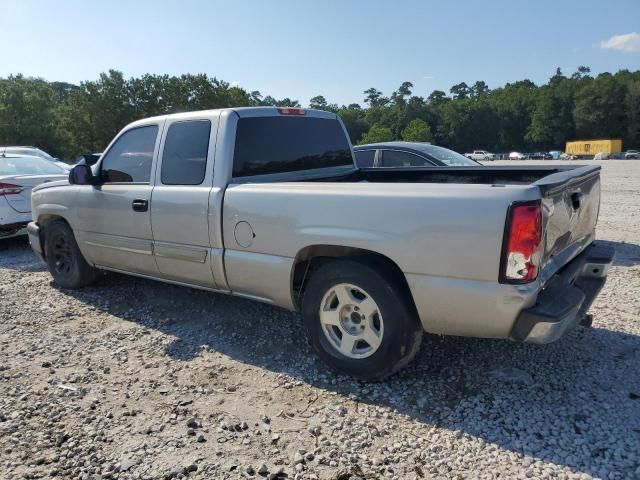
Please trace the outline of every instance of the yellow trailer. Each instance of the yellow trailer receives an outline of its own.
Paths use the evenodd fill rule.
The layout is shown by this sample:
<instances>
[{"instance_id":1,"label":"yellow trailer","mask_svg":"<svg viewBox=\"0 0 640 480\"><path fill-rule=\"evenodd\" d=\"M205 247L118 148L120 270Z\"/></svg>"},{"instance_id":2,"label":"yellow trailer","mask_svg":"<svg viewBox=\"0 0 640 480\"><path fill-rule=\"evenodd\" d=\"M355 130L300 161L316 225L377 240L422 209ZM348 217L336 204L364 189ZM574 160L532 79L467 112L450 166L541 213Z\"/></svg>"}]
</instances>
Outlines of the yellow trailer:
<instances>
[{"instance_id":1,"label":"yellow trailer","mask_svg":"<svg viewBox=\"0 0 640 480\"><path fill-rule=\"evenodd\" d=\"M597 139L595 140L583 140L567 142L565 152L568 154L578 156L593 156L598 153L602 152L607 154L618 153L622 152L622 139Z\"/></svg>"}]
</instances>

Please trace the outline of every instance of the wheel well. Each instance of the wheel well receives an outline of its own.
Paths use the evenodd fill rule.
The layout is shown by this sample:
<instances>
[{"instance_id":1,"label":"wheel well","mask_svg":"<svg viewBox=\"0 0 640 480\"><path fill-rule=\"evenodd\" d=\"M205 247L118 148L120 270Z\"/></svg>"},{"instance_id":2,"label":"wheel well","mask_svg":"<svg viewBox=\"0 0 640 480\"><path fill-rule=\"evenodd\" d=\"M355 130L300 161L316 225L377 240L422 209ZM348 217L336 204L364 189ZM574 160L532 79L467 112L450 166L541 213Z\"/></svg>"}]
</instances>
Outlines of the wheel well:
<instances>
[{"instance_id":1,"label":"wheel well","mask_svg":"<svg viewBox=\"0 0 640 480\"><path fill-rule=\"evenodd\" d=\"M296 255L292 275L292 291L294 304L298 309L308 281L316 270L323 265L338 259L356 261L375 268L394 279L403 289L411 303L415 306L405 275L397 264L385 255L369 250L359 248L333 245L313 245L303 249Z\"/></svg>"}]
</instances>

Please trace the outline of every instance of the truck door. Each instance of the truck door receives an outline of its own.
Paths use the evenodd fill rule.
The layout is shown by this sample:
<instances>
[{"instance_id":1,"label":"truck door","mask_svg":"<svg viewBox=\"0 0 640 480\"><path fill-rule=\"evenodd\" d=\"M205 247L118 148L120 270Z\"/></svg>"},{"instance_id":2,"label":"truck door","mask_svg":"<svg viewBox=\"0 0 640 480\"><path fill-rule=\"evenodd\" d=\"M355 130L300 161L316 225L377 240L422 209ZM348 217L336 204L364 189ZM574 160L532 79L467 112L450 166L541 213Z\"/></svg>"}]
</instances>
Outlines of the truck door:
<instances>
[{"instance_id":1,"label":"truck door","mask_svg":"<svg viewBox=\"0 0 640 480\"><path fill-rule=\"evenodd\" d=\"M153 232L154 254L162 278L209 288L217 288L211 266L211 253L209 234L209 215L208 208L213 179L213 164L217 126L217 117L187 120L171 119L166 122L160 149L159 163L156 168L155 181L151 204L151 220Z\"/></svg>"},{"instance_id":2,"label":"truck door","mask_svg":"<svg viewBox=\"0 0 640 480\"><path fill-rule=\"evenodd\" d=\"M77 195L76 203L77 223L74 227L81 249L92 263L101 266L130 272L157 276L158 270L153 255L151 221L149 206L152 191L151 176L154 156L162 124L150 124L128 129L116 139L103 156L99 166L99 174L104 182L99 185L84 185L76 187Z\"/></svg>"}]
</instances>

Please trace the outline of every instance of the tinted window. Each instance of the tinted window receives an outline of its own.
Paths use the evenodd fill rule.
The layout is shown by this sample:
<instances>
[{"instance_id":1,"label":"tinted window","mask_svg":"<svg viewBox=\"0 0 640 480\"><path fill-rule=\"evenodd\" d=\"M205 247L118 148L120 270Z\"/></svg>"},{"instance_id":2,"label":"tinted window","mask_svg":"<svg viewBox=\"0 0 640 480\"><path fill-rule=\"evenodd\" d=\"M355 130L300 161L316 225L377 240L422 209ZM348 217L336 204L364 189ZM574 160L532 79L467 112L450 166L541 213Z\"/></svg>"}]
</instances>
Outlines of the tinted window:
<instances>
[{"instance_id":1,"label":"tinted window","mask_svg":"<svg viewBox=\"0 0 640 480\"><path fill-rule=\"evenodd\" d=\"M235 177L312 169L336 166L353 165L350 147L345 133L338 120L307 117L281 117L260 117L239 119L237 129L235 148L233 173Z\"/></svg>"},{"instance_id":2,"label":"tinted window","mask_svg":"<svg viewBox=\"0 0 640 480\"><path fill-rule=\"evenodd\" d=\"M150 125L129 130L123 134L106 154L101 164L102 176L106 182L138 182L149 183L153 156L158 129L157 125Z\"/></svg>"},{"instance_id":3,"label":"tinted window","mask_svg":"<svg viewBox=\"0 0 640 480\"><path fill-rule=\"evenodd\" d=\"M383 150L382 161L381 167L400 167L423 166L432 166L433 164L427 160L414 154L406 152L391 150Z\"/></svg>"},{"instance_id":4,"label":"tinted window","mask_svg":"<svg viewBox=\"0 0 640 480\"><path fill-rule=\"evenodd\" d=\"M198 185L203 182L205 174L211 124L208 120L173 123L168 130L165 142L161 171L161 180L164 185Z\"/></svg>"},{"instance_id":5,"label":"tinted window","mask_svg":"<svg viewBox=\"0 0 640 480\"><path fill-rule=\"evenodd\" d=\"M364 168L368 167L372 167L374 163L375 150L365 150L363 151L354 151L356 162L358 167Z\"/></svg>"}]
</instances>

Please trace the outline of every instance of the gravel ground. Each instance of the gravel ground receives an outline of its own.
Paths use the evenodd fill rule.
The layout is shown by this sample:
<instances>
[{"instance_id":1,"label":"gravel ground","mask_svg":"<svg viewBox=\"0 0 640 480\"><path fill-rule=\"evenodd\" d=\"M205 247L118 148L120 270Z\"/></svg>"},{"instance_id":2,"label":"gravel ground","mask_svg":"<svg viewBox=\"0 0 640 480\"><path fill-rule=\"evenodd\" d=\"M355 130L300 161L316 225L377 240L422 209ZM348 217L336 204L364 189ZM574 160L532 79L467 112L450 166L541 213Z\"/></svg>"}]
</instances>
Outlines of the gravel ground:
<instances>
[{"instance_id":1,"label":"gravel ground","mask_svg":"<svg viewBox=\"0 0 640 480\"><path fill-rule=\"evenodd\" d=\"M282 310L244 300L112 274L80 292L59 289L22 239L0 242L0 478L145 479L172 478L304 478L308 479L411 478L640 478L640 162L609 161L603 163L603 188L598 237L617 248L617 259L606 286L592 308L595 323L591 329L579 328L555 344L544 346L522 345L504 341L427 336L415 363L385 383L365 384L328 372L307 347L299 317Z\"/></svg>"}]
</instances>

